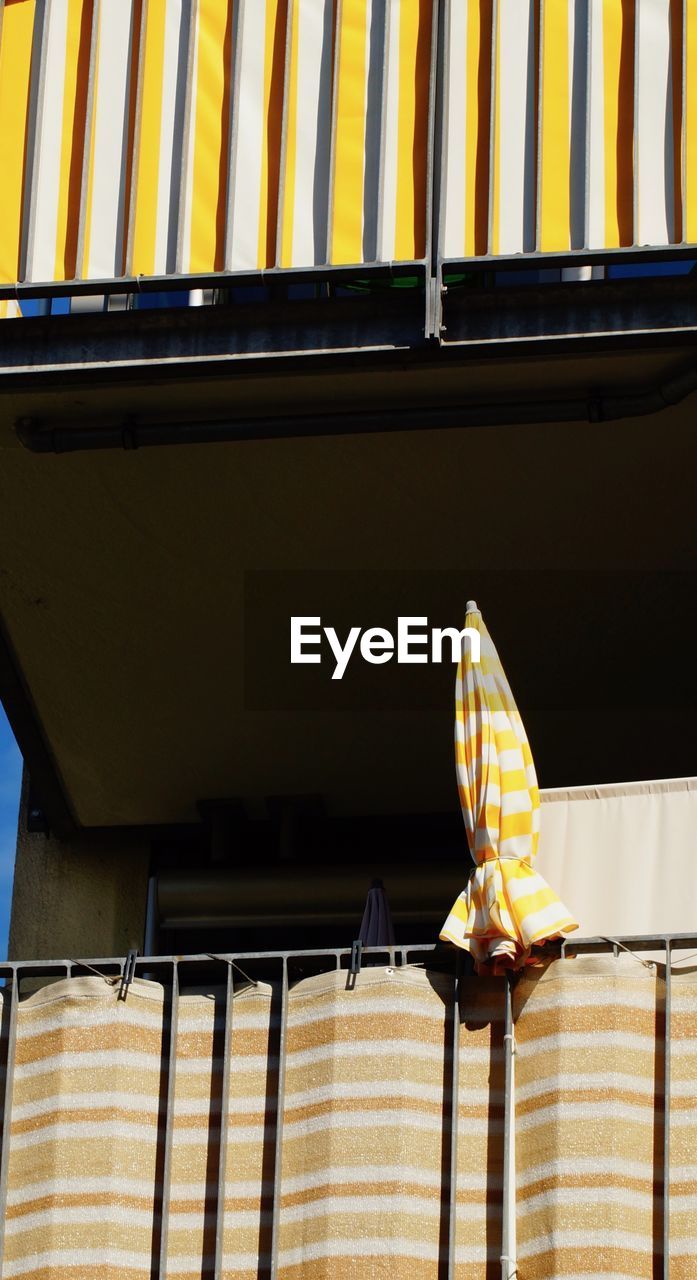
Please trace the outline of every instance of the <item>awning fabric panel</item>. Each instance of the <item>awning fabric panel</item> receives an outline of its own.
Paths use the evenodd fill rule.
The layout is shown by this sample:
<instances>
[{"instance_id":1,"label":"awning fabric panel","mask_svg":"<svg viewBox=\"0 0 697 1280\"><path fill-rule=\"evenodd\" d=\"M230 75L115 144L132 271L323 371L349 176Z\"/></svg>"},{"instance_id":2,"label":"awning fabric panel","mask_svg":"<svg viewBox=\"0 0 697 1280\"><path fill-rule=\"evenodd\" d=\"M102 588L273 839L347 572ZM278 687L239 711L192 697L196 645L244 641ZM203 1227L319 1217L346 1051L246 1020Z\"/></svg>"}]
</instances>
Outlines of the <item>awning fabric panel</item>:
<instances>
[{"instance_id":1,"label":"awning fabric panel","mask_svg":"<svg viewBox=\"0 0 697 1280\"><path fill-rule=\"evenodd\" d=\"M41 6L33 0L5 0L0 5L0 151L4 185L0 224L0 283L233 271L422 259L426 256L433 0L191 0L56 0Z\"/></svg>"},{"instance_id":2,"label":"awning fabric panel","mask_svg":"<svg viewBox=\"0 0 697 1280\"><path fill-rule=\"evenodd\" d=\"M682 239L682 152L685 139L687 191L694 187L694 113L689 74L694 58L695 5L686 3L687 103L683 135L683 8L681 0L617 0L500 0L492 10L491 0L449 0L444 140L443 258L458 259L484 253L507 254L679 243ZM693 200L688 197L685 239L694 238Z\"/></svg>"},{"instance_id":3,"label":"awning fabric panel","mask_svg":"<svg viewBox=\"0 0 697 1280\"><path fill-rule=\"evenodd\" d=\"M654 1200L657 1154L662 1151L663 1043L659 1030L665 990L655 971L632 957L582 957L552 962L541 975L525 975L515 989L514 1008L516 1046L515 1133L517 1168L517 1246L520 1274L527 1280L556 1280L579 1275L635 1277L639 1280L652 1280L654 1260L662 1248L662 1224L655 1221Z\"/></svg>"},{"instance_id":4,"label":"awning fabric panel","mask_svg":"<svg viewBox=\"0 0 697 1280\"><path fill-rule=\"evenodd\" d=\"M429 261L432 207L437 211L435 258L455 260L494 255L678 244L697 241L695 65L695 0L544 0L447 0L439 29L432 0L110 0L0 0L0 161L4 187L0 218L0 283L191 274Z\"/></svg>"}]
</instances>

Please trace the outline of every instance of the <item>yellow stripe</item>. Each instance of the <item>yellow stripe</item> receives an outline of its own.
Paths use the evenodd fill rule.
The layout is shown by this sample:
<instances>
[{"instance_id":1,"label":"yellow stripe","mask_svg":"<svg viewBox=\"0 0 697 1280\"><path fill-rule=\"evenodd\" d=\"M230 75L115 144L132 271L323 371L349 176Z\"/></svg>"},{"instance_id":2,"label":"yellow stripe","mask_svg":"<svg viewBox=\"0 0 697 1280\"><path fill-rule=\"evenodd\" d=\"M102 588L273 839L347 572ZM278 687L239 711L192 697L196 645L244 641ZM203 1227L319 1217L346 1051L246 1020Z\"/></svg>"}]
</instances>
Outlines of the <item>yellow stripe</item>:
<instances>
[{"instance_id":1,"label":"yellow stripe","mask_svg":"<svg viewBox=\"0 0 697 1280\"><path fill-rule=\"evenodd\" d=\"M0 50L0 276L1 282L16 282L19 276L25 155L25 140L27 125L35 0L14 0L5 4L1 20L2 24Z\"/></svg>"},{"instance_id":2,"label":"yellow stripe","mask_svg":"<svg viewBox=\"0 0 697 1280\"><path fill-rule=\"evenodd\" d=\"M331 262L340 264L361 262L363 257L362 236L363 228L364 148L366 85L366 53L367 19L366 0L345 0L342 9L339 38L338 83L335 143Z\"/></svg>"},{"instance_id":3,"label":"yellow stripe","mask_svg":"<svg viewBox=\"0 0 697 1280\"><path fill-rule=\"evenodd\" d=\"M395 250L396 261L423 258L425 251L425 206L429 76L430 66L430 41L425 38L429 31L431 0L400 0L400 48L398 132L397 187Z\"/></svg>"},{"instance_id":4,"label":"yellow stripe","mask_svg":"<svg viewBox=\"0 0 697 1280\"><path fill-rule=\"evenodd\" d=\"M540 246L542 250L567 250L570 245L570 189L569 41L568 0L556 0L545 5L544 17L542 81L541 159Z\"/></svg>"},{"instance_id":5,"label":"yellow stripe","mask_svg":"<svg viewBox=\"0 0 697 1280\"><path fill-rule=\"evenodd\" d=\"M99 61L101 30L101 6L99 11L95 36L96 42L96 51L92 95L91 137L90 138L84 237L83 242L83 259L79 267L80 272L83 276L87 276L90 257L93 194L94 186L96 118L99 84Z\"/></svg>"},{"instance_id":6,"label":"yellow stripe","mask_svg":"<svg viewBox=\"0 0 697 1280\"><path fill-rule=\"evenodd\" d=\"M140 117L139 149L137 158L132 270L136 274L155 274L158 203L159 169L160 154L167 0L146 0L147 5Z\"/></svg>"},{"instance_id":7,"label":"yellow stripe","mask_svg":"<svg viewBox=\"0 0 697 1280\"><path fill-rule=\"evenodd\" d=\"M55 276L56 280L71 279L75 276L77 267L76 258L79 227L80 200L89 64L91 21L91 7L82 0L69 0L66 39L66 49L59 191L58 195Z\"/></svg>"},{"instance_id":8,"label":"yellow stripe","mask_svg":"<svg viewBox=\"0 0 697 1280\"><path fill-rule=\"evenodd\" d=\"M275 266L278 199L279 162L282 115L286 16L286 0L266 0L266 30L263 109L266 126L264 137L260 183L259 230L258 247L258 267L263 268Z\"/></svg>"},{"instance_id":9,"label":"yellow stripe","mask_svg":"<svg viewBox=\"0 0 697 1280\"><path fill-rule=\"evenodd\" d=\"M685 216L684 237L689 242L697 242L697 11L694 4L687 4L686 52L686 94L684 127L686 139L685 156Z\"/></svg>"},{"instance_id":10,"label":"yellow stripe","mask_svg":"<svg viewBox=\"0 0 697 1280\"><path fill-rule=\"evenodd\" d=\"M190 269L192 273L223 269L227 160L230 43L231 39L232 7L221 0L199 0L198 19L198 57L191 227Z\"/></svg>"},{"instance_id":11,"label":"yellow stripe","mask_svg":"<svg viewBox=\"0 0 697 1280\"><path fill-rule=\"evenodd\" d=\"M281 265L285 267L293 266L293 245L298 117L298 70L299 48L299 0L290 0L293 5L293 15L291 39L291 55L288 91L289 95L284 176L284 198L281 255Z\"/></svg>"}]
</instances>

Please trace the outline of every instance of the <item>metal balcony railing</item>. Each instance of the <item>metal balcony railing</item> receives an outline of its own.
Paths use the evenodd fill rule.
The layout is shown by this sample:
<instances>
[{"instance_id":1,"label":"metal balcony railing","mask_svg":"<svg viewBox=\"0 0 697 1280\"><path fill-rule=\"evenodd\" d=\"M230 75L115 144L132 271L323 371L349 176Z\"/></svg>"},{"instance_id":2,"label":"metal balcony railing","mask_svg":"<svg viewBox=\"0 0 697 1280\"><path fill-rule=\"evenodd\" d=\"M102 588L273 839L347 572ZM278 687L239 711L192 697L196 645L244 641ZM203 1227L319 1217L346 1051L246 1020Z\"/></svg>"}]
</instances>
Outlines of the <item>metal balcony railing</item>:
<instances>
[{"instance_id":1,"label":"metal balcony railing","mask_svg":"<svg viewBox=\"0 0 697 1280\"><path fill-rule=\"evenodd\" d=\"M199 985L203 973L212 985L224 976L225 1004L218 1186L222 1185L226 1166L230 1089L232 1009L235 977L250 981L273 979L278 989L279 1055L273 1170L270 1278L276 1280L278 1269L281 1170L288 994L294 980L332 970L346 972L347 991L351 989L362 964L419 965L450 974L453 985L452 1046L458 1045L461 1017L460 984L470 961L462 953L440 946L403 946L361 949L355 943L353 949L240 953L210 955L138 957L132 952L127 959L8 962L0 964L0 980L4 981L6 1019L3 1120L0 1165L0 1223L5 1221L18 1009L22 981L36 983L93 974L120 981L120 993L125 999L134 976L153 978L165 987L168 1061L163 1129L160 1250L152 1273L162 1280L167 1274L168 1228L173 1138L174 1089L177 1057L179 995L184 973L186 983ZM568 939L557 951L561 958L582 953L659 953L665 966L665 1037L663 1155L663 1279L668 1280L670 1261L670 1207L669 1203L671 1014L671 967L673 954L697 947L697 933L633 937ZM504 1280L509 1280L512 1243L509 1232L515 1192L511 1156L514 1032L512 1010L513 975L501 980L505 991L505 1055L502 1234L500 1250ZM458 1109L461 1086L458 1077L459 1053L448 1054L450 1079L444 1095L450 1093L449 1172L443 1192L447 1199L447 1276L454 1280L458 1161L457 1157ZM215 1238L215 1278L223 1277L223 1229L224 1197L217 1195ZM2 1263L2 1235L0 1231L0 1268Z\"/></svg>"}]
</instances>

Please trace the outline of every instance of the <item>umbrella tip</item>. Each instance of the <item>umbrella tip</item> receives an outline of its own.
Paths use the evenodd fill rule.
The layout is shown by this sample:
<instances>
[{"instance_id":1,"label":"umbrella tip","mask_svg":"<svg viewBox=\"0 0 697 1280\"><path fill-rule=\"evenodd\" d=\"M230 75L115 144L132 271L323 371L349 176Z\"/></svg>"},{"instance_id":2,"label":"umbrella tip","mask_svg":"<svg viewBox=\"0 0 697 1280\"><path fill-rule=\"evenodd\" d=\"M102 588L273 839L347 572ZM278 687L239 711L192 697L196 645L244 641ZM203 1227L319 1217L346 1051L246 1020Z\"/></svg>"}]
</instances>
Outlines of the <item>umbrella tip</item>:
<instances>
[{"instance_id":1,"label":"umbrella tip","mask_svg":"<svg viewBox=\"0 0 697 1280\"><path fill-rule=\"evenodd\" d=\"M475 612L479 612L477 603L473 600L469 600L466 605L466 613Z\"/></svg>"}]
</instances>

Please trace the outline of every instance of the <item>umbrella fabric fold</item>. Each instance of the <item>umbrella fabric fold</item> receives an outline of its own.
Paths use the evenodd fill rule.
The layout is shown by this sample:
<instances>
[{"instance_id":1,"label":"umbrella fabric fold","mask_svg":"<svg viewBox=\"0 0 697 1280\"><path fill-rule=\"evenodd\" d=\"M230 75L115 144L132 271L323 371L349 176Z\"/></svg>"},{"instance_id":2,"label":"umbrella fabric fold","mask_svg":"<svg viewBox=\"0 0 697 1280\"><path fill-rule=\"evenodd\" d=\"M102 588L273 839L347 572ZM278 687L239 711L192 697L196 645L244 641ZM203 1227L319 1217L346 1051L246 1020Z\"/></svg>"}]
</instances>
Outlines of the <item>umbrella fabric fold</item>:
<instances>
[{"instance_id":1,"label":"umbrella fabric fold","mask_svg":"<svg viewBox=\"0 0 697 1280\"><path fill-rule=\"evenodd\" d=\"M468 884L454 904L439 937L471 952L478 972L496 972L521 966L530 960L532 947L578 928L577 922L534 866L539 834L539 794L535 769L525 729L495 647L475 605L469 603L465 625L480 635L480 662L473 661L470 640L465 638L456 677L455 751L458 788L469 847L475 864Z\"/></svg>"}]
</instances>

